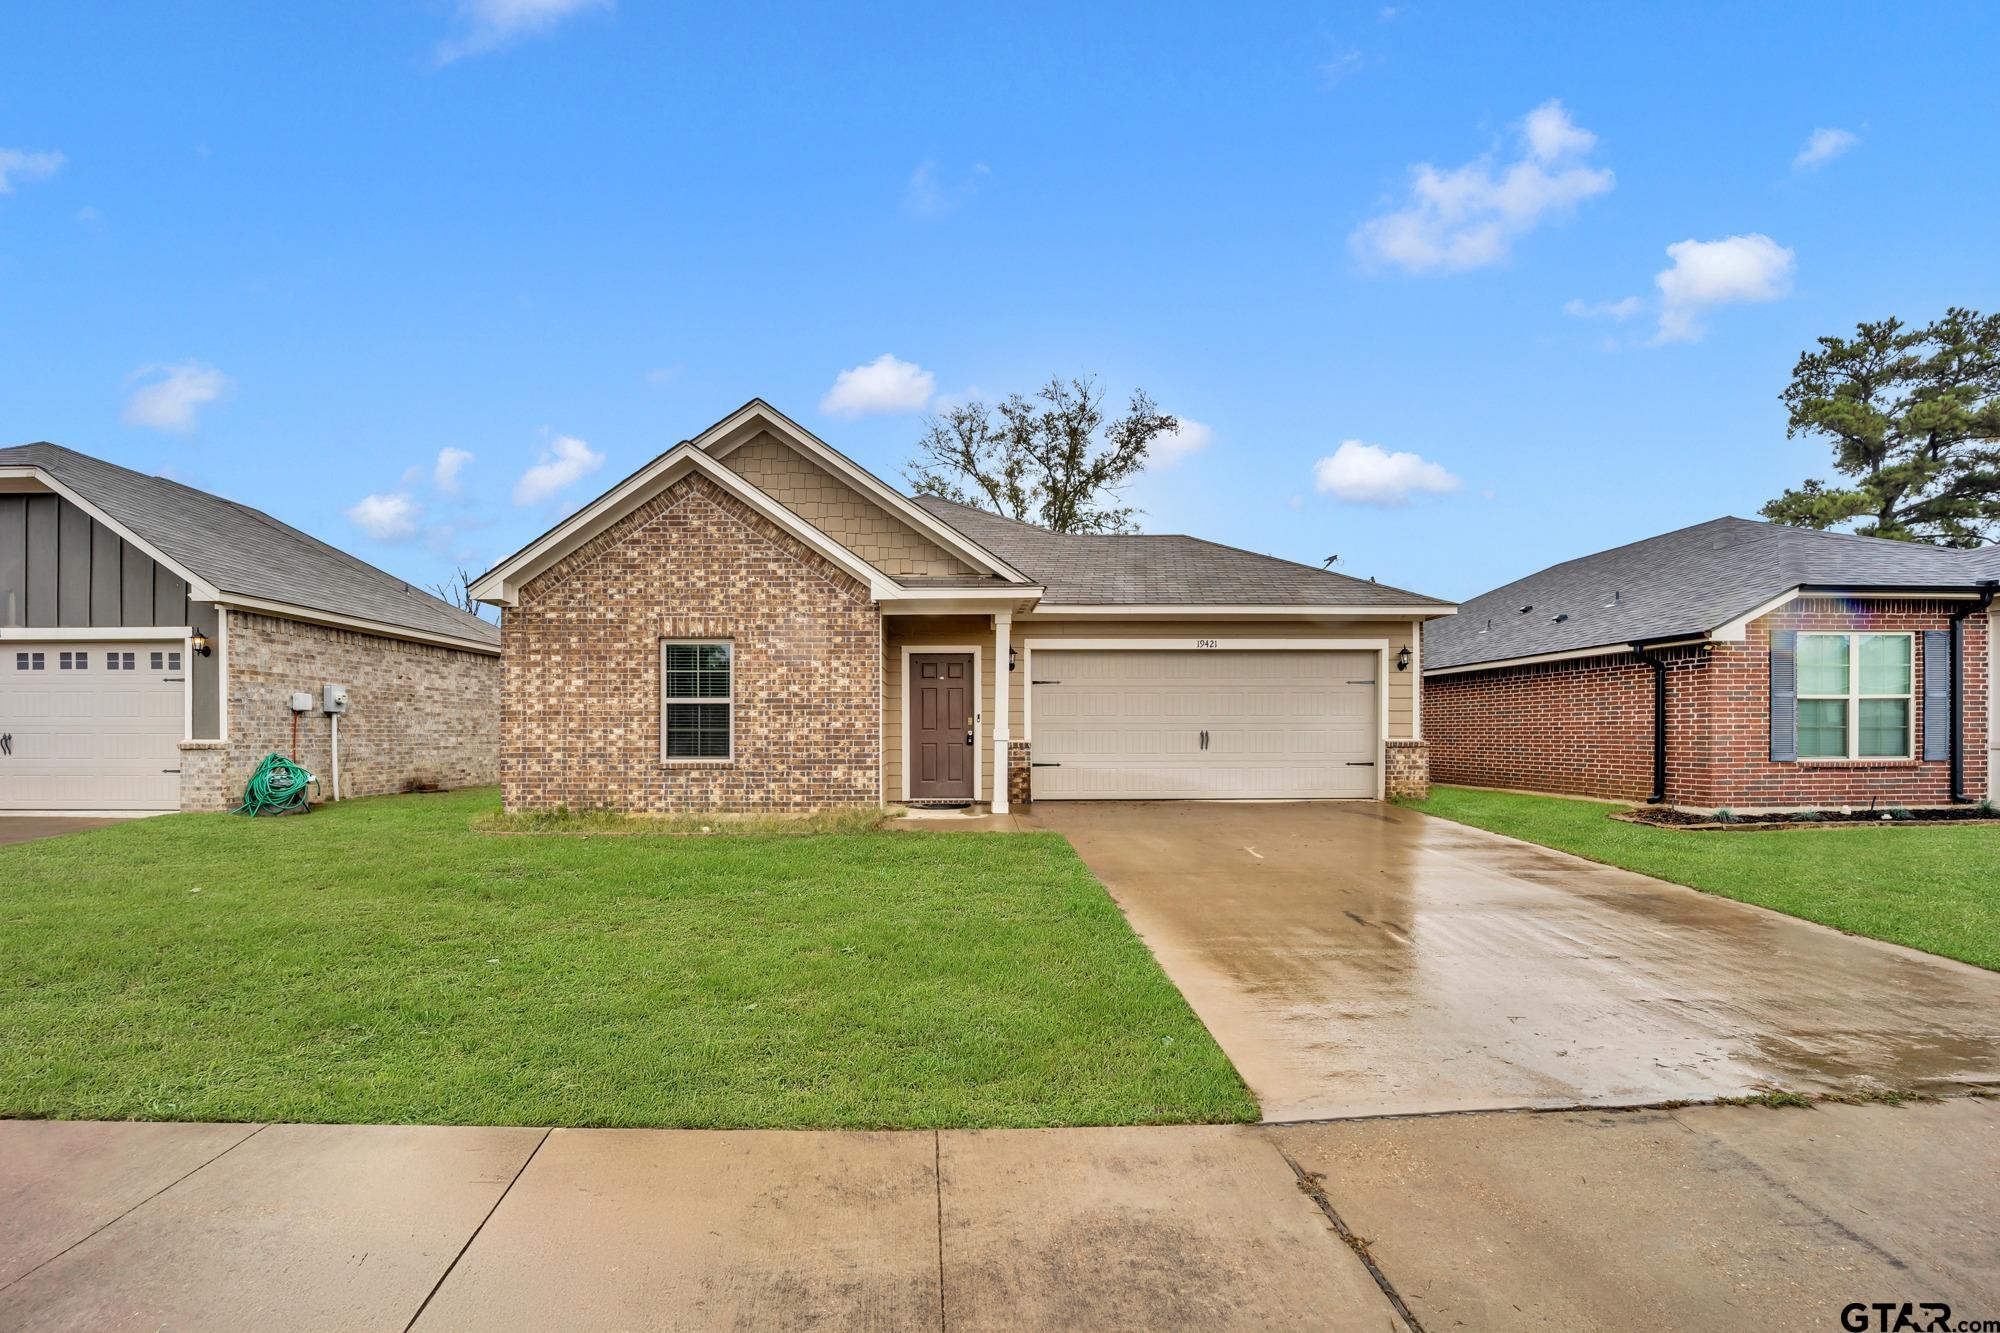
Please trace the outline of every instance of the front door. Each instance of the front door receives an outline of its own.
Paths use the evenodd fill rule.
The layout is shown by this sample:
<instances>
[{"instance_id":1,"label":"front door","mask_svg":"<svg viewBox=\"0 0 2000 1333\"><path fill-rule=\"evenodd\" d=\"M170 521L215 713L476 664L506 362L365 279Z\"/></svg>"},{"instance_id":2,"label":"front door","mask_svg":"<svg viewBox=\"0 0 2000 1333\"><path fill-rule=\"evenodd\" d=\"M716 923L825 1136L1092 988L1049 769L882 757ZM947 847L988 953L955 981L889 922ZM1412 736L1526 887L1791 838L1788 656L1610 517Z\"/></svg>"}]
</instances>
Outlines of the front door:
<instances>
[{"instance_id":1,"label":"front door","mask_svg":"<svg viewBox=\"0 0 2000 1333\"><path fill-rule=\"evenodd\" d=\"M909 658L909 714L908 723L909 797L913 800L972 800L976 721L973 691L973 658L966 653L912 653Z\"/></svg>"}]
</instances>

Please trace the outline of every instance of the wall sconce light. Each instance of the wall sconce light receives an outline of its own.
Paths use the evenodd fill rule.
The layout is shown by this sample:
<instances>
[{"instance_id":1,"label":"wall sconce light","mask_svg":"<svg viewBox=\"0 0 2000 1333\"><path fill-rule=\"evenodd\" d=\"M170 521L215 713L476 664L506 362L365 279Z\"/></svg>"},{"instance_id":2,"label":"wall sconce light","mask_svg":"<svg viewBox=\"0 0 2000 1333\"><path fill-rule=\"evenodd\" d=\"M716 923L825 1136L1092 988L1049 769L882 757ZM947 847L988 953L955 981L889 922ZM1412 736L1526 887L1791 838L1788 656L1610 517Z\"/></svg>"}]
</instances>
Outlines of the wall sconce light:
<instances>
[{"instance_id":1,"label":"wall sconce light","mask_svg":"<svg viewBox=\"0 0 2000 1333\"><path fill-rule=\"evenodd\" d=\"M1411 650L1407 645L1400 649L1395 660L1396 669L1400 672L1409 670L1412 659Z\"/></svg>"},{"instance_id":2,"label":"wall sconce light","mask_svg":"<svg viewBox=\"0 0 2000 1333\"><path fill-rule=\"evenodd\" d=\"M195 629L191 637L190 642L191 651L196 655L204 657L210 656L212 651L211 641L201 629Z\"/></svg>"},{"instance_id":3,"label":"wall sconce light","mask_svg":"<svg viewBox=\"0 0 2000 1333\"><path fill-rule=\"evenodd\" d=\"M1011 672L1016 670L1018 661L1018 649L1010 646L1008 660L1008 670Z\"/></svg>"}]
</instances>

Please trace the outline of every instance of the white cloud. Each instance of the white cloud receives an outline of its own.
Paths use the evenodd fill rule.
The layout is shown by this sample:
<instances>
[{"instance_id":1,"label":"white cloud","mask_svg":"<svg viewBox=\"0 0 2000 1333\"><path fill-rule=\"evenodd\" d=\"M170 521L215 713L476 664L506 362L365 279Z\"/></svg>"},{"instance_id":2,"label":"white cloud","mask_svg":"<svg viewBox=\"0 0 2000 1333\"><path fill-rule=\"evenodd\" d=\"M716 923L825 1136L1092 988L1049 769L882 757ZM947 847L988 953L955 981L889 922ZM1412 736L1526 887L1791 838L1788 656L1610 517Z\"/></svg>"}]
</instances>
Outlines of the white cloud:
<instances>
[{"instance_id":1,"label":"white cloud","mask_svg":"<svg viewBox=\"0 0 2000 1333\"><path fill-rule=\"evenodd\" d=\"M1795 269L1795 252L1759 232L1706 242L1689 239L1666 247L1672 264L1654 278L1662 296L1657 342L1695 341L1705 333L1701 317L1707 309L1724 304L1767 302L1787 295Z\"/></svg>"},{"instance_id":2,"label":"white cloud","mask_svg":"<svg viewBox=\"0 0 2000 1333\"><path fill-rule=\"evenodd\" d=\"M436 52L439 63L444 63L495 49L521 37L546 32L571 15L590 9L609 8L613 0L459 0L457 10L462 29L458 35L440 44Z\"/></svg>"},{"instance_id":3,"label":"white cloud","mask_svg":"<svg viewBox=\"0 0 2000 1333\"><path fill-rule=\"evenodd\" d=\"M433 471L433 483L438 491L448 495L457 495L460 490L460 473L465 465L474 460L474 455L468 451L452 447L446 447L439 450Z\"/></svg>"},{"instance_id":4,"label":"white cloud","mask_svg":"<svg viewBox=\"0 0 2000 1333\"><path fill-rule=\"evenodd\" d=\"M1315 490L1347 502L1393 506L1404 504L1417 494L1444 494L1458 489L1462 481L1440 465L1409 452L1388 452L1378 446L1351 439L1343 442L1332 455L1319 459L1314 466Z\"/></svg>"},{"instance_id":5,"label":"white cloud","mask_svg":"<svg viewBox=\"0 0 2000 1333\"><path fill-rule=\"evenodd\" d=\"M914 413L923 410L935 389L934 373L885 353L873 362L839 372L834 384L820 402L820 411L831 415L853 418L876 414Z\"/></svg>"},{"instance_id":6,"label":"white cloud","mask_svg":"<svg viewBox=\"0 0 2000 1333\"><path fill-rule=\"evenodd\" d=\"M942 177L935 161L924 161L916 167L906 183L903 204L905 213L913 217L926 220L938 219L956 211L975 194L991 171L985 163L977 163L963 176L954 181L948 181Z\"/></svg>"},{"instance_id":7,"label":"white cloud","mask_svg":"<svg viewBox=\"0 0 2000 1333\"><path fill-rule=\"evenodd\" d=\"M1814 169L1845 153L1859 142L1858 136L1851 132L1835 128L1818 128L1813 131L1795 157L1792 164L1795 171Z\"/></svg>"},{"instance_id":8,"label":"white cloud","mask_svg":"<svg viewBox=\"0 0 2000 1333\"><path fill-rule=\"evenodd\" d=\"M1148 447L1148 465L1156 470L1173 468L1190 456L1204 449L1212 442L1213 429L1204 423L1179 417L1176 432L1156 438Z\"/></svg>"},{"instance_id":9,"label":"white cloud","mask_svg":"<svg viewBox=\"0 0 2000 1333\"><path fill-rule=\"evenodd\" d=\"M66 156L60 152L38 152L0 147L0 194L12 194L16 180L23 182L44 179L52 175L66 163Z\"/></svg>"},{"instance_id":10,"label":"white cloud","mask_svg":"<svg viewBox=\"0 0 2000 1333\"><path fill-rule=\"evenodd\" d=\"M1496 163L1491 153L1448 171L1423 163L1411 168L1410 198L1404 206L1365 221L1352 234L1349 242L1358 255L1415 273L1474 269L1505 261L1515 240L1545 222L1563 218L1582 202L1614 188L1613 172L1581 162L1597 143L1597 136L1575 124L1559 101L1551 100L1529 112L1519 127L1523 152L1510 162Z\"/></svg>"},{"instance_id":11,"label":"white cloud","mask_svg":"<svg viewBox=\"0 0 2000 1333\"><path fill-rule=\"evenodd\" d=\"M121 416L125 424L184 434L195 430L197 413L202 407L220 398L233 384L229 377L211 366L191 361L172 365L154 364L140 367L127 377L127 382L144 381L133 392Z\"/></svg>"},{"instance_id":12,"label":"white cloud","mask_svg":"<svg viewBox=\"0 0 2000 1333\"><path fill-rule=\"evenodd\" d=\"M539 461L527 469L516 483L513 493L513 504L524 507L542 503L552 498L560 491L599 469L605 460L603 453L591 450L583 440L569 436L559 436L543 451Z\"/></svg>"},{"instance_id":13,"label":"white cloud","mask_svg":"<svg viewBox=\"0 0 2000 1333\"><path fill-rule=\"evenodd\" d=\"M1642 310L1644 303L1639 296L1630 296L1614 301L1602 301L1588 302L1575 298L1565 301L1563 308L1565 314L1579 318L1607 318L1622 322L1634 316Z\"/></svg>"},{"instance_id":14,"label":"white cloud","mask_svg":"<svg viewBox=\"0 0 2000 1333\"><path fill-rule=\"evenodd\" d=\"M366 535L378 541L391 542L407 541L417 536L422 511L411 495L405 492L391 492L383 494L369 494L345 511L347 518Z\"/></svg>"},{"instance_id":15,"label":"white cloud","mask_svg":"<svg viewBox=\"0 0 2000 1333\"><path fill-rule=\"evenodd\" d=\"M1318 67L1322 87L1332 88L1363 69L1365 62L1362 52L1353 48L1345 48L1336 52Z\"/></svg>"}]
</instances>

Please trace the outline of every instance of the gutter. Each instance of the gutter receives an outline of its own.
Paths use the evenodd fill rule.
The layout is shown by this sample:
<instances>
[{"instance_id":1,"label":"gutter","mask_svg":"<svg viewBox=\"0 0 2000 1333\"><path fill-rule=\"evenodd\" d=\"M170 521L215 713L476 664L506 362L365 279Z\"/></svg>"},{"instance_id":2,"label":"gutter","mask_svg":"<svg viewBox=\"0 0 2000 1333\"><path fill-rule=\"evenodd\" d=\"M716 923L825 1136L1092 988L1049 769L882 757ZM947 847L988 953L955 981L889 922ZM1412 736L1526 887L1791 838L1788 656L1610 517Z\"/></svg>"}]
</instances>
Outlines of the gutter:
<instances>
[{"instance_id":1,"label":"gutter","mask_svg":"<svg viewBox=\"0 0 2000 1333\"><path fill-rule=\"evenodd\" d=\"M1989 580L1979 585L1977 601L1953 610L1949 623L1950 641L1950 801L1954 804L1970 804L1972 799L1965 791L1964 772L1964 621L1968 616L1988 610L1993 604L2000 582ZM1993 646L1988 644L1989 672L1993 659ZM2000 719L1988 718L1988 726L2000 725Z\"/></svg>"}]
</instances>

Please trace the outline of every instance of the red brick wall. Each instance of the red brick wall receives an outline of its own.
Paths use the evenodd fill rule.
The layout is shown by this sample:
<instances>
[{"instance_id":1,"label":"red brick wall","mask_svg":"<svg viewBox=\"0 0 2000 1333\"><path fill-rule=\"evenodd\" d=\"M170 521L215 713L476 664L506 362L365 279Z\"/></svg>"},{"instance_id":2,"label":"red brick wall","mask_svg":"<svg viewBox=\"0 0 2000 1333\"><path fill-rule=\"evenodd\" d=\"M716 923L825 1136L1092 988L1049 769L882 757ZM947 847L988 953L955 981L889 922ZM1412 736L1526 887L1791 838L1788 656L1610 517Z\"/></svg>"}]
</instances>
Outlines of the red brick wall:
<instances>
[{"instance_id":1,"label":"red brick wall","mask_svg":"<svg viewBox=\"0 0 2000 1333\"><path fill-rule=\"evenodd\" d=\"M1803 598L1750 626L1745 643L1715 645L1705 653L1677 649L1666 655L1669 663L1668 802L1685 806L1751 808L1827 804L1942 804L1949 800L1949 764L1911 760L1770 762L1768 652L1773 630L1917 632L1913 729L1916 754L1922 755L1922 630L1947 628L1955 603L1917 600L1879 601ZM1637 800L1651 792L1653 693L1650 667L1629 654L1428 678L1425 683L1425 734L1430 744L1433 781ZM1964 621L1965 790L1976 798L1985 792L1989 646L1986 617L1974 614Z\"/></svg>"},{"instance_id":2,"label":"red brick wall","mask_svg":"<svg viewBox=\"0 0 2000 1333\"><path fill-rule=\"evenodd\" d=\"M1423 720L1432 782L1570 793L1608 798L1643 799L1651 789L1652 682L1650 670L1630 654L1425 678Z\"/></svg>"},{"instance_id":3,"label":"red brick wall","mask_svg":"<svg viewBox=\"0 0 2000 1333\"><path fill-rule=\"evenodd\" d=\"M1963 603L1924 601L1864 601L1816 597L1796 601L1750 626L1745 643L1717 645L1706 673L1705 725L1685 739L1705 769L1698 804L1757 807L1817 804L1945 804L1950 797L1949 762L1922 763L1923 630L1948 628L1952 610ZM1914 760L1815 760L1773 764L1768 757L1768 656L1772 632L1782 629L1810 632L1916 632L1913 668L1916 686L1912 721ZM1984 615L1974 614L1964 621L1965 788L1975 798L1985 794L1988 628Z\"/></svg>"},{"instance_id":4,"label":"red brick wall","mask_svg":"<svg viewBox=\"0 0 2000 1333\"><path fill-rule=\"evenodd\" d=\"M681 481L526 585L504 619L501 776L507 809L610 809L639 812L812 809L880 800L880 618L864 586L704 477ZM727 761L665 761L661 750L661 641L670 638L728 638L735 646L735 758Z\"/></svg>"}]
</instances>

